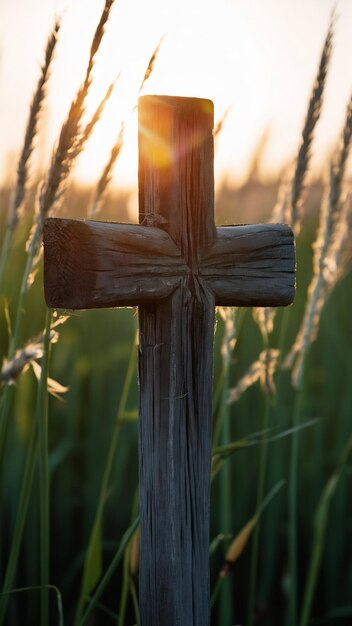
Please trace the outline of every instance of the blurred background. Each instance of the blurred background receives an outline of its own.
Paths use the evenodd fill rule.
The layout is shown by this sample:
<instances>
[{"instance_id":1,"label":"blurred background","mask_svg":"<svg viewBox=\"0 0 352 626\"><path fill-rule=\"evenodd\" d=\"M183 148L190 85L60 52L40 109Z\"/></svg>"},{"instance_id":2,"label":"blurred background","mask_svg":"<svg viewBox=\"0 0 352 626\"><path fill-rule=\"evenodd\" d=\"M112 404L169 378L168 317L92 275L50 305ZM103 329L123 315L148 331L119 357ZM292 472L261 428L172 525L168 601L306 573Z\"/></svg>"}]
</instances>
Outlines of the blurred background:
<instances>
[{"instance_id":1,"label":"blurred background","mask_svg":"<svg viewBox=\"0 0 352 626\"><path fill-rule=\"evenodd\" d=\"M144 92L207 97L214 101L216 119L220 119L227 110L226 130L219 139L216 154L216 185L220 186L223 180L243 182L248 174L253 152L262 134L269 135L260 167L261 176L275 176L295 153L330 14L335 4L334 0L261 0L233 0L178 2L155 0L116 3L93 71L94 79L86 105L87 115L91 114L110 83L122 72L113 94L87 148L77 164L75 176L81 183L95 184L123 119L126 124L126 139L112 182L119 187L135 187L137 167L137 115L131 113L147 63L160 38L164 37L155 67ZM10 157L16 160L27 121L27 113L42 57L44 45L55 15L62 15L62 24L54 62L36 158L37 166L45 167L72 98L84 72L90 40L102 9L99 2L51 0L35 0L29 4L23 0L2 1L0 83L1 87L1 180L15 175L8 165ZM348 63L351 53L352 6L349 0L340 0L337 4L336 34L330 72L312 162L313 173L324 171L327 155L334 145L341 126L351 87Z\"/></svg>"}]
</instances>

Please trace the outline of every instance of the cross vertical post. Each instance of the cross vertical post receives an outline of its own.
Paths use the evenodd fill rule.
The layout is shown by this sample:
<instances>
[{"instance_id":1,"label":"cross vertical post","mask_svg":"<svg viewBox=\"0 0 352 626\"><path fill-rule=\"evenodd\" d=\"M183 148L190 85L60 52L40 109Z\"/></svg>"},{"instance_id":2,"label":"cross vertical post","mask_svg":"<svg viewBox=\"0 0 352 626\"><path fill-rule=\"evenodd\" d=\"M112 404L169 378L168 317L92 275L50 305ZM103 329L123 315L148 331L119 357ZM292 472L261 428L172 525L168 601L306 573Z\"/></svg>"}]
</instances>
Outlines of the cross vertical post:
<instances>
[{"instance_id":1,"label":"cross vertical post","mask_svg":"<svg viewBox=\"0 0 352 626\"><path fill-rule=\"evenodd\" d=\"M139 597L142 626L208 626L210 617L208 559L211 444L211 407L214 319L215 305L244 306L281 306L290 304L294 296L295 255L292 230L286 225L269 224L215 227L214 215L213 138L213 106L210 100L161 96L143 96L139 102L139 186L140 224L121 224L48 218L44 228L44 267L45 297L49 307L76 309L139 305L139 370L140 404L139 442L141 535Z\"/></svg>"},{"instance_id":2,"label":"cross vertical post","mask_svg":"<svg viewBox=\"0 0 352 626\"><path fill-rule=\"evenodd\" d=\"M158 226L167 232L179 249L187 268L170 296L164 300L139 307L140 338L139 344L140 418L140 511L141 517L140 592L141 613L146 626L191 625L207 626L209 618L209 576L208 572L212 389L212 367L214 324L214 295L199 275L199 266L204 253L215 237L214 208L213 143L213 106L210 101L185 98L145 98L141 99L139 109L139 194L140 222Z\"/></svg>"}]
</instances>

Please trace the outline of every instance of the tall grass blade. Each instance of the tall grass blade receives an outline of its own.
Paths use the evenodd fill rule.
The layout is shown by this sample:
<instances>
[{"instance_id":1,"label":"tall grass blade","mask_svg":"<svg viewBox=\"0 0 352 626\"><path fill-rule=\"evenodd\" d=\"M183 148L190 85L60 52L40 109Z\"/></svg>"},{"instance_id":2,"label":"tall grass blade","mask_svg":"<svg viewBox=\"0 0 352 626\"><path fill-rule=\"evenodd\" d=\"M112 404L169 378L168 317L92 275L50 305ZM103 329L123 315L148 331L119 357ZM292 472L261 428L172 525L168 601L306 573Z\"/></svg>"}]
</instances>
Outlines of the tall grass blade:
<instances>
[{"instance_id":1,"label":"tall grass blade","mask_svg":"<svg viewBox=\"0 0 352 626\"><path fill-rule=\"evenodd\" d=\"M270 491L261 503L254 516L250 519L236 536L232 542L226 554L223 566L219 574L219 578L214 588L211 599L211 606L213 606L217 598L217 596L224 578L228 575L232 568L243 552L251 536L256 524L271 501L284 485L285 481L281 480Z\"/></svg>"},{"instance_id":2,"label":"tall grass blade","mask_svg":"<svg viewBox=\"0 0 352 626\"><path fill-rule=\"evenodd\" d=\"M54 591L56 597L58 614L58 626L64 626L64 614L63 609L62 596L59 588L54 585L47 585L48 591ZM6 593L6 595L10 595L20 593L25 593L31 591L42 591L42 586L31 586L19 588L14 589ZM5 594L0 593L0 598Z\"/></svg>"},{"instance_id":3,"label":"tall grass blade","mask_svg":"<svg viewBox=\"0 0 352 626\"><path fill-rule=\"evenodd\" d=\"M80 592L74 623L77 626L80 622L83 609L87 598L101 576L102 566L102 530L104 507L106 500L109 481L114 461L119 437L122 425L122 416L125 411L131 384L135 370L136 364L136 351L133 346L131 350L129 362L112 435L111 439L99 494L98 502L94 520L88 543Z\"/></svg>"},{"instance_id":4,"label":"tall grass blade","mask_svg":"<svg viewBox=\"0 0 352 626\"><path fill-rule=\"evenodd\" d=\"M220 307L218 310L224 322L224 332L221 349L222 365L224 375L222 381L221 400L219 410L219 415L222 421L222 431L221 435L222 443L225 445L231 441L230 408L229 410L228 399L230 384L230 369L232 356L236 343L237 330L235 320L236 310L229 307ZM230 533L232 526L232 505L231 470L230 465L226 464L222 469L220 476L219 492L220 500L219 519L221 529L223 533ZM221 598L219 610L219 619L221 623L232 622L234 609L233 604L233 596L229 580L226 580L221 590Z\"/></svg>"},{"instance_id":5,"label":"tall grass blade","mask_svg":"<svg viewBox=\"0 0 352 626\"><path fill-rule=\"evenodd\" d=\"M50 497L49 493L50 489L49 471L48 432L48 393L47 386L49 355L51 324L51 311L47 308L43 358L39 385L38 418L38 443L39 465L40 520L40 575L42 588L41 595L41 626L48 626L49 622L49 597L48 592L50 560Z\"/></svg>"},{"instance_id":6,"label":"tall grass blade","mask_svg":"<svg viewBox=\"0 0 352 626\"><path fill-rule=\"evenodd\" d=\"M47 435L47 416L45 407L46 397L46 382L48 366L48 350L43 354L47 355L43 364L41 380L38 386L35 414L32 423L19 498L18 507L10 552L5 574L2 590L3 595L0 599L0 626L4 624L8 601L8 595L14 583L24 528L30 500L37 456L40 419L44 421L41 426L43 441L42 460L45 466L47 462L47 449L43 450ZM48 539L47 495L43 492L48 490L48 476L44 475L41 479L44 483L40 486L43 490L42 514L43 534L41 541L41 556L42 576L45 581L43 585L48 585ZM49 342L50 326L50 315L48 313L46 331L46 346ZM43 597L48 592L43 590ZM43 608L45 604L43 599Z\"/></svg>"},{"instance_id":7,"label":"tall grass blade","mask_svg":"<svg viewBox=\"0 0 352 626\"><path fill-rule=\"evenodd\" d=\"M258 510L263 499L267 471L268 449L268 445L267 430L269 426L269 422L271 413L271 403L270 398L266 395L264 418L264 432L260 447L259 472L257 492L257 508ZM254 532L251 561L249 588L248 615L248 619L247 620L248 626L253 626L255 613L256 588L257 582L259 545L260 527L260 519L257 520Z\"/></svg>"},{"instance_id":8,"label":"tall grass blade","mask_svg":"<svg viewBox=\"0 0 352 626\"><path fill-rule=\"evenodd\" d=\"M123 536L118 549L113 559L94 592L92 596L89 598L88 605L78 623L78 626L84 626L87 622L87 620L98 601L105 588L109 582L120 562L128 545L131 540L133 535L139 524L139 516L126 531Z\"/></svg>"},{"instance_id":9,"label":"tall grass blade","mask_svg":"<svg viewBox=\"0 0 352 626\"><path fill-rule=\"evenodd\" d=\"M322 310L326 299L326 280L324 271L328 252L335 239L336 228L341 216L342 205L341 200L342 187L352 138L352 97L349 102L339 151L336 160L337 165L332 164L330 172L330 182L329 199L322 204L319 229L316 241L314 245L314 254L313 258L314 274L309 289L309 295L302 324L294 345L289 356L288 365L292 365L293 360L297 358L293 371L293 384L297 390L296 395L293 416L293 428L299 425L302 400L302 388L304 379L306 356L311 343L316 339ZM291 446L289 496L289 552L290 574L290 592L289 609L291 626L297 626L297 556L298 552L297 533L297 479L299 459L299 434L297 430L292 437Z\"/></svg>"},{"instance_id":10,"label":"tall grass blade","mask_svg":"<svg viewBox=\"0 0 352 626\"><path fill-rule=\"evenodd\" d=\"M340 478L349 456L352 450L352 438L351 436L342 452L337 468L327 482L317 507L314 523L314 536L305 590L304 594L302 611L300 621L300 626L307 626L309 622L314 595L325 543L328 519L331 501L337 487Z\"/></svg>"},{"instance_id":11,"label":"tall grass blade","mask_svg":"<svg viewBox=\"0 0 352 626\"><path fill-rule=\"evenodd\" d=\"M10 593L14 584L19 555L25 522L32 489L36 457L37 443L37 422L33 418L28 446L27 455L23 473L23 477L20 491L18 509L12 539L11 547L2 587L2 594L0 598L0 626L3 626L7 608Z\"/></svg>"},{"instance_id":12,"label":"tall grass blade","mask_svg":"<svg viewBox=\"0 0 352 626\"><path fill-rule=\"evenodd\" d=\"M118 626L125 626L127 604L128 600L128 595L131 591L131 581L133 585L132 575L137 573L139 565L140 539L140 528L138 527L133 535L129 544L125 551L123 566L123 576L120 600L118 623ZM132 512L132 523L136 516L137 511L138 513L139 503L139 489L137 489Z\"/></svg>"}]
</instances>

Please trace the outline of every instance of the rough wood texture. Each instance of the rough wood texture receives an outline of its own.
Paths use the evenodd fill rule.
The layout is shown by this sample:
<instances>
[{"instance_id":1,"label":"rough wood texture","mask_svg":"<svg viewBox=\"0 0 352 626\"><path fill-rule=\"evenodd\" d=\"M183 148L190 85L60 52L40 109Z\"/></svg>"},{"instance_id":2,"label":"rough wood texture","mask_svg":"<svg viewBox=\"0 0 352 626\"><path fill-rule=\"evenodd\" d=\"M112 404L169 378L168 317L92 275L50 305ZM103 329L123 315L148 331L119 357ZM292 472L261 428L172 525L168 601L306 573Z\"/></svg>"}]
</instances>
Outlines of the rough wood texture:
<instances>
[{"instance_id":1,"label":"rough wood texture","mask_svg":"<svg viewBox=\"0 0 352 626\"><path fill-rule=\"evenodd\" d=\"M208 561L211 441L211 407L214 299L206 284L199 280L198 265L205 250L214 239L213 140L213 106L209 100L143 97L139 106L139 198L141 223L147 215L150 223L158 223L174 240L189 267L172 296L164 302L139 307L140 323L140 484L141 502L140 606L143 626L206 626L209 622L209 572Z\"/></svg>"},{"instance_id":2,"label":"rough wood texture","mask_svg":"<svg viewBox=\"0 0 352 626\"><path fill-rule=\"evenodd\" d=\"M45 259L44 270L45 297L48 306L58 308L81 309L114 306L131 306L170 295L175 288L181 274L185 272L186 266L176 245L166 233L158 229L135 225L106 223L87 221L87 222L56 218L47 220L44 226Z\"/></svg>"},{"instance_id":3,"label":"rough wood texture","mask_svg":"<svg viewBox=\"0 0 352 626\"><path fill-rule=\"evenodd\" d=\"M140 462L141 555L140 562L140 605L142 626L209 626L209 583L208 560L210 479L212 360L215 304L271 306L289 304L294 298L294 246L291 229L282 225L214 227L213 159L213 104L207 100L146 95L139 102L139 183L140 225L109 224L68 220L47 220L44 233L46 299L49 306L63 308L87 308L139 304Z\"/></svg>"},{"instance_id":4,"label":"rough wood texture","mask_svg":"<svg viewBox=\"0 0 352 626\"><path fill-rule=\"evenodd\" d=\"M161 228L89 221L83 222L57 218L47 220L44 227L45 253L45 297L49 307L76 309L139 305L169 296L177 286L182 276L185 281L192 273L192 266L181 256L181 252L171 237ZM216 304L236 306L280 306L290 304L294 296L295 261L292 230L285 225L266 224L218 227L214 233L214 239L199 259L199 267L193 260L193 274L200 280L205 281L214 294Z\"/></svg>"},{"instance_id":5,"label":"rough wood texture","mask_svg":"<svg viewBox=\"0 0 352 626\"><path fill-rule=\"evenodd\" d=\"M216 304L235 306L281 306L290 304L293 300L295 292L295 258L293 234L289 226L276 224L267 224L263 225L249 225L221 227L217 228L217 237L204 258L199 272L213 292Z\"/></svg>"}]
</instances>

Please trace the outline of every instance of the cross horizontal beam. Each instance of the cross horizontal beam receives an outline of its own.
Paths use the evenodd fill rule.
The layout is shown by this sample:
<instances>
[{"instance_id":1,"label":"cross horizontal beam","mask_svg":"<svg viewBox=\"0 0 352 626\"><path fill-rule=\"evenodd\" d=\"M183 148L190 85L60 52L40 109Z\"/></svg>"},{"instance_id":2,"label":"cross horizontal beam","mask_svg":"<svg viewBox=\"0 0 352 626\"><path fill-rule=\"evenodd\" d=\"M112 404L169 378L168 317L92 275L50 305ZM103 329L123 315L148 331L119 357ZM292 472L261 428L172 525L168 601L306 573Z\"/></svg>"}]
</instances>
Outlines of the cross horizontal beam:
<instances>
[{"instance_id":1,"label":"cross horizontal beam","mask_svg":"<svg viewBox=\"0 0 352 626\"><path fill-rule=\"evenodd\" d=\"M287 226L278 224L248 225L217 227L213 242L203 252L199 266L190 268L178 247L168 233L160 228L129 224L122 224L50 218L45 225L46 254L45 259L45 294L48 305L57 308L76 309L141 305L167 297L184 281L193 274L198 282L203 280L213 293L216 305L247 306L273 306L290 304L294 296L294 283L295 261L292 230Z\"/></svg>"}]
</instances>

